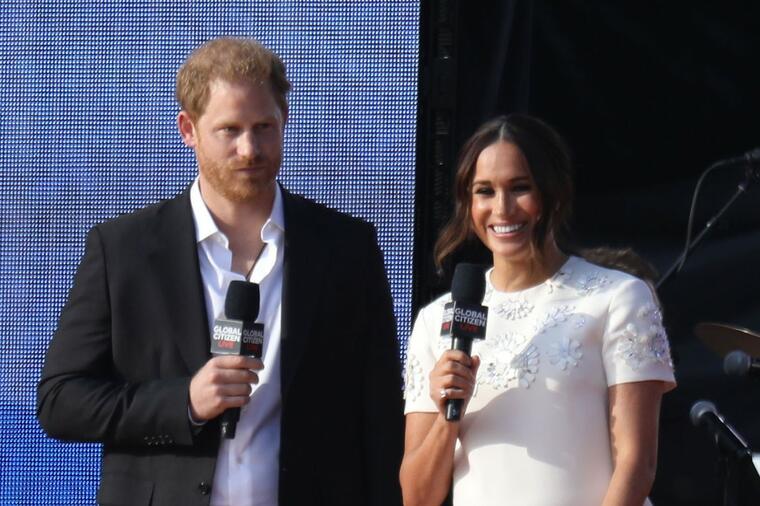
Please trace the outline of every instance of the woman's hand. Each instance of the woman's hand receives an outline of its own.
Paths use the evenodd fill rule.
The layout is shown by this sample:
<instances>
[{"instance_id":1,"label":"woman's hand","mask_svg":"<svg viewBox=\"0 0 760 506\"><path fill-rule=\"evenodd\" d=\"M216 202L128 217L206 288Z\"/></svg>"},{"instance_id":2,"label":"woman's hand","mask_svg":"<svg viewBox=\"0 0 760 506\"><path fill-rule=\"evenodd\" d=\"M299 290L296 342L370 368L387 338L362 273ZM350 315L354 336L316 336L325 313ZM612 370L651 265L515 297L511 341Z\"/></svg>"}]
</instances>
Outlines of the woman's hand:
<instances>
[{"instance_id":1,"label":"woman's hand","mask_svg":"<svg viewBox=\"0 0 760 506\"><path fill-rule=\"evenodd\" d=\"M462 351L454 350L447 350L442 355L429 375L430 385L430 396L436 404L440 413L445 414L447 399L464 399L463 413L475 389L477 372L481 359L477 356L470 357Z\"/></svg>"},{"instance_id":2,"label":"woman's hand","mask_svg":"<svg viewBox=\"0 0 760 506\"><path fill-rule=\"evenodd\" d=\"M406 425L405 452L400 471L400 478L405 506L439 505L446 498L451 485L455 444L458 436L459 423L445 420L446 403L448 399L464 399L463 414L475 388L476 376L481 360L476 356L471 358L462 351L450 350L444 352L429 375L430 385L430 395L440 412L411 412L406 415Z\"/></svg>"}]
</instances>

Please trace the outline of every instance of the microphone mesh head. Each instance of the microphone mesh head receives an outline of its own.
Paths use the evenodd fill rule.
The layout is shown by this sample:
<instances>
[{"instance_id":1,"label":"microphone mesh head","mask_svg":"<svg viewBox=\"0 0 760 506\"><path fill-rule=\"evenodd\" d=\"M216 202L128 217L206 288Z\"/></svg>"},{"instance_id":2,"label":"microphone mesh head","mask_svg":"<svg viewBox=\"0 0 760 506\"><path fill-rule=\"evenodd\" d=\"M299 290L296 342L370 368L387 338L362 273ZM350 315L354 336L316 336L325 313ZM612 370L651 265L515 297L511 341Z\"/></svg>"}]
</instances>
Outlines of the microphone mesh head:
<instances>
[{"instance_id":1,"label":"microphone mesh head","mask_svg":"<svg viewBox=\"0 0 760 506\"><path fill-rule=\"evenodd\" d=\"M751 364L751 357L745 353L739 350L734 350L725 356L723 364L724 372L728 375L732 375L741 376L746 375L750 368Z\"/></svg>"},{"instance_id":2,"label":"microphone mesh head","mask_svg":"<svg viewBox=\"0 0 760 506\"><path fill-rule=\"evenodd\" d=\"M258 284L245 281L235 280L230 282L225 301L225 316L231 320L253 321L257 318L259 311L260 296Z\"/></svg>"},{"instance_id":3,"label":"microphone mesh head","mask_svg":"<svg viewBox=\"0 0 760 506\"><path fill-rule=\"evenodd\" d=\"M690 420L694 426L698 426L701 424L702 418L706 413L713 413L717 415L717 409L714 403L704 400L699 400L693 404L690 413Z\"/></svg>"},{"instance_id":4,"label":"microphone mesh head","mask_svg":"<svg viewBox=\"0 0 760 506\"><path fill-rule=\"evenodd\" d=\"M451 292L452 296L452 300L472 304L481 304L485 291L485 282L484 269L482 265L469 263L460 263L456 266L453 278Z\"/></svg>"},{"instance_id":5,"label":"microphone mesh head","mask_svg":"<svg viewBox=\"0 0 760 506\"><path fill-rule=\"evenodd\" d=\"M751 163L755 163L760 162L760 148L756 148L746 153L745 156L746 160Z\"/></svg>"}]
</instances>

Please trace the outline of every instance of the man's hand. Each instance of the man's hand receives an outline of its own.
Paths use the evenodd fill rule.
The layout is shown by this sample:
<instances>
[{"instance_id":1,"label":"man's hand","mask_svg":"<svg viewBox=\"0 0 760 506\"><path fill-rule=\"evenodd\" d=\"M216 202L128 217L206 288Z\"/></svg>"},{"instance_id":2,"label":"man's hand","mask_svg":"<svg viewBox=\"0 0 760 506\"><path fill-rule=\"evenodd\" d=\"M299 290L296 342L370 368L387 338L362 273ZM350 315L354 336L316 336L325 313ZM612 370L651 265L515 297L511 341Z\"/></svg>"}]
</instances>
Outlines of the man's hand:
<instances>
[{"instance_id":1,"label":"man's hand","mask_svg":"<svg viewBox=\"0 0 760 506\"><path fill-rule=\"evenodd\" d=\"M261 360L253 357L228 355L213 357L203 366L191 380L189 393L190 399L190 413L194 421L201 422L215 418L229 408L240 407L248 403L252 391L251 384L258 384L258 376L255 371L259 371L264 367Z\"/></svg>"}]
</instances>

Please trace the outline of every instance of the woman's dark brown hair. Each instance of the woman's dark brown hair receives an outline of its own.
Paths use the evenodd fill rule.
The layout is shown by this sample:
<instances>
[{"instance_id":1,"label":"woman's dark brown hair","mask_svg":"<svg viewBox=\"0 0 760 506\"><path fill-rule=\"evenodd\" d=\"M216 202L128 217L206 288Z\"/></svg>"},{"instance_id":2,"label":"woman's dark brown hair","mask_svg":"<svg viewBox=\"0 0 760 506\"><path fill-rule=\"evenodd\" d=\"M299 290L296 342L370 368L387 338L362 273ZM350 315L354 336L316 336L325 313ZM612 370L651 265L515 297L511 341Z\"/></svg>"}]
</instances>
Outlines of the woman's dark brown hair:
<instances>
[{"instance_id":1,"label":"woman's dark brown hair","mask_svg":"<svg viewBox=\"0 0 760 506\"><path fill-rule=\"evenodd\" d=\"M571 158L565 142L555 130L540 119L524 114L513 114L498 117L483 124L468 140L461 151L454 183L455 208L453 216L441 232L434 248L434 260L439 272L443 270L444 261L466 243L476 238L472 229L471 207L472 199L472 184L477 160L482 151L492 144L503 141L516 145L524 156L540 197L542 212L534 230L533 243L540 252L547 237L551 232L561 249L571 213L574 190Z\"/></svg>"}]
</instances>

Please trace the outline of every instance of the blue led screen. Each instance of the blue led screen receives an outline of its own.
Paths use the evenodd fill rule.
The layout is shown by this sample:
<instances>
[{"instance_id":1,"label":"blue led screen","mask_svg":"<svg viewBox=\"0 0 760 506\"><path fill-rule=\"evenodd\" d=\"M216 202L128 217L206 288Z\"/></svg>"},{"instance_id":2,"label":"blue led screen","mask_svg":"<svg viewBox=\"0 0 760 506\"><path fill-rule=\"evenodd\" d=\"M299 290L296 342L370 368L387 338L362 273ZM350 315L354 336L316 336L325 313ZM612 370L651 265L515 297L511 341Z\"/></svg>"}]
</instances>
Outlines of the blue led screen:
<instances>
[{"instance_id":1,"label":"blue led screen","mask_svg":"<svg viewBox=\"0 0 760 506\"><path fill-rule=\"evenodd\" d=\"M93 224L181 192L196 175L192 152L182 144L175 125L174 74L186 55L200 43L218 35L254 36L276 51L285 61L293 87L281 180L287 188L376 223L393 294L400 338L405 341L410 329L419 22L419 2L402 0L322 1L222 1L4 0L0 14L0 340L0 504L94 504L99 470L99 445L63 443L45 438L35 418L35 389L45 351L83 249L85 233Z\"/></svg>"}]
</instances>

